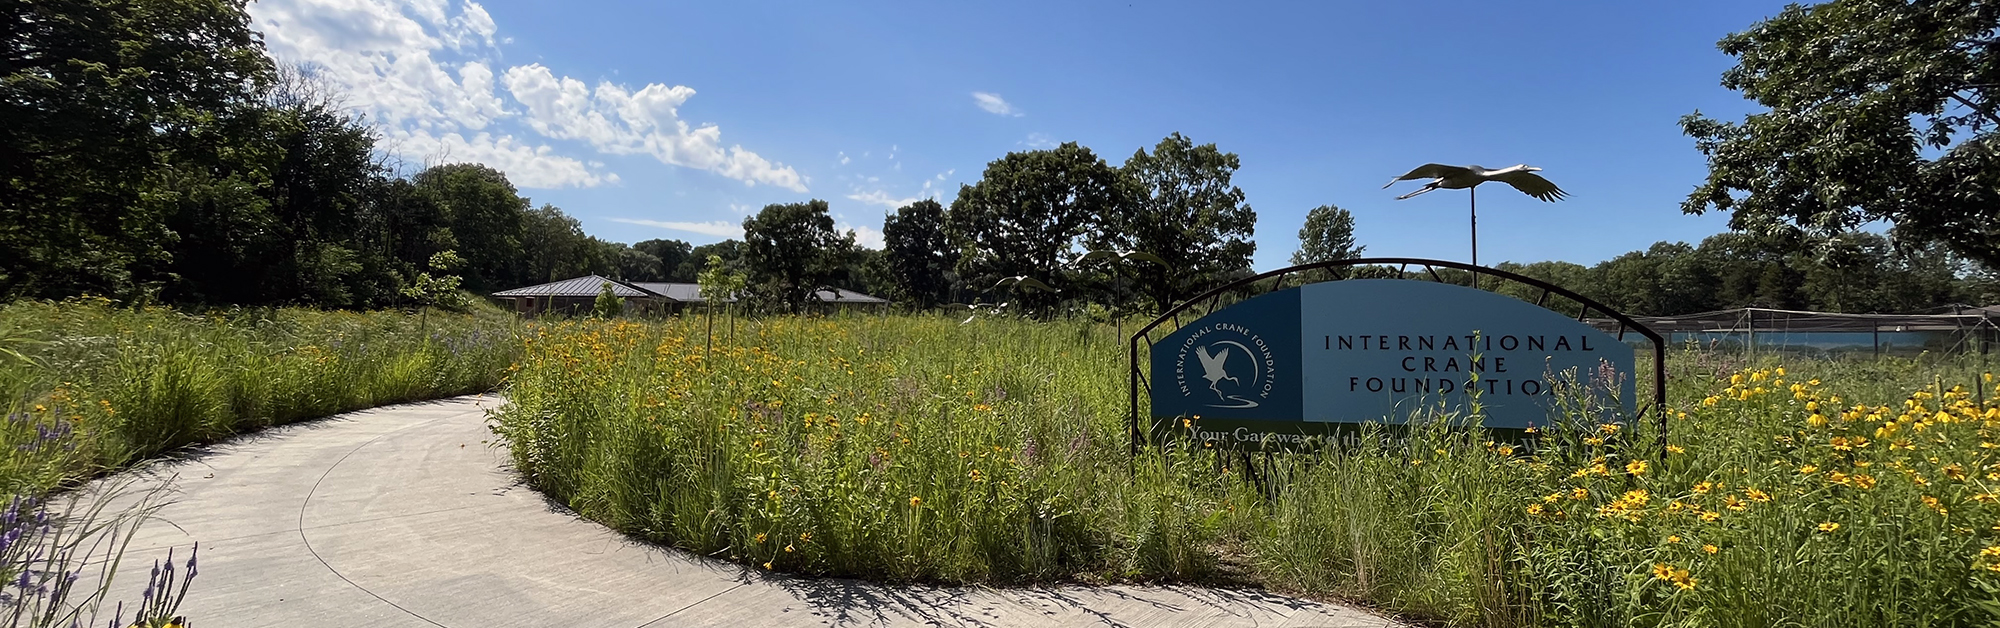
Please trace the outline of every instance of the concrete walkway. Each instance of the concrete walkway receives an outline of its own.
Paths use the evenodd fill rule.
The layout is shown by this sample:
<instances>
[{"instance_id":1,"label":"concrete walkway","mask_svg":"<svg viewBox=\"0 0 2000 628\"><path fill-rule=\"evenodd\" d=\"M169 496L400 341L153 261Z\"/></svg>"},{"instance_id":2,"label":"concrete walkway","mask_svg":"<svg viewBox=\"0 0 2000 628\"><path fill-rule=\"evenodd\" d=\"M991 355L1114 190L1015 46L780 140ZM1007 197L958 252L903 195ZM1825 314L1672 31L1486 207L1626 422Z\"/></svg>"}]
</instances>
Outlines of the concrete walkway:
<instances>
[{"instance_id":1,"label":"concrete walkway","mask_svg":"<svg viewBox=\"0 0 2000 628\"><path fill-rule=\"evenodd\" d=\"M483 412L498 400L466 398L369 410L260 432L142 472L147 483L175 482L179 494L133 541L116 593L132 597L152 560L200 541L200 571L181 610L203 628L321 625L407 627L585 626L589 627L894 625L899 626L1080 626L1091 625L1392 626L1397 624L1361 611L1254 591L1130 586L1010 589L889 586L856 581L775 576L634 542L552 506L505 470L505 450L489 447Z\"/></svg>"}]
</instances>

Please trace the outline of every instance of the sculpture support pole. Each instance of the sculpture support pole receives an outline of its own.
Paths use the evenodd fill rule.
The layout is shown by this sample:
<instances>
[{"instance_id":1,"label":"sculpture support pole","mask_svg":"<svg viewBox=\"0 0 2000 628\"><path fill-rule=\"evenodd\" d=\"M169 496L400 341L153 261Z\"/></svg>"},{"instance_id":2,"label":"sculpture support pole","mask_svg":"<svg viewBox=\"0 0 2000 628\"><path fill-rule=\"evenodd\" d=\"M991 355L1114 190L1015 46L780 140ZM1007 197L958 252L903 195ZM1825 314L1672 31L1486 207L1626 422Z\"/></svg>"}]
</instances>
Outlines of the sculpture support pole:
<instances>
[{"instance_id":1,"label":"sculpture support pole","mask_svg":"<svg viewBox=\"0 0 2000 628\"><path fill-rule=\"evenodd\" d=\"M1477 254L1477 231L1476 208L1476 184L1468 189L1471 209L1470 214L1471 240L1471 262L1473 266L1478 267ZM1477 289L1479 285L1479 277L1476 270L1472 274L1472 287Z\"/></svg>"}]
</instances>

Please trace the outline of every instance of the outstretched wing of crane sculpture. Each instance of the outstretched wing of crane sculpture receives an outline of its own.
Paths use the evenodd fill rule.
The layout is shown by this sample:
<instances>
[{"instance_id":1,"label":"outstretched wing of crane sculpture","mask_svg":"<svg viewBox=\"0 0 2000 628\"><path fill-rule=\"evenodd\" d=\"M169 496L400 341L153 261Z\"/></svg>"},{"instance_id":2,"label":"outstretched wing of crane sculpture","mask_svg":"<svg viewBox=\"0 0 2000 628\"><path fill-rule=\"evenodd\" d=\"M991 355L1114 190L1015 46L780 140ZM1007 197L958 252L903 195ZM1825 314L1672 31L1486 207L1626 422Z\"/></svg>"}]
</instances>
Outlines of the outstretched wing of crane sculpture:
<instances>
[{"instance_id":1,"label":"outstretched wing of crane sculpture","mask_svg":"<svg viewBox=\"0 0 2000 628\"><path fill-rule=\"evenodd\" d=\"M1565 198L1568 194L1548 180L1536 174L1541 168L1520 164L1506 168L1491 170L1475 165L1467 166L1453 166L1433 163L1421 166L1384 184L1385 189L1400 181L1430 179L1422 188L1396 198L1403 200L1437 189L1462 189L1471 188L1487 181L1501 181L1536 199L1551 202Z\"/></svg>"},{"instance_id":2,"label":"outstretched wing of crane sculpture","mask_svg":"<svg viewBox=\"0 0 2000 628\"><path fill-rule=\"evenodd\" d=\"M1534 172L1541 169L1522 165L1489 173L1488 179L1504 182L1527 195L1546 202L1553 202L1565 198L1568 194L1551 182Z\"/></svg>"}]
</instances>

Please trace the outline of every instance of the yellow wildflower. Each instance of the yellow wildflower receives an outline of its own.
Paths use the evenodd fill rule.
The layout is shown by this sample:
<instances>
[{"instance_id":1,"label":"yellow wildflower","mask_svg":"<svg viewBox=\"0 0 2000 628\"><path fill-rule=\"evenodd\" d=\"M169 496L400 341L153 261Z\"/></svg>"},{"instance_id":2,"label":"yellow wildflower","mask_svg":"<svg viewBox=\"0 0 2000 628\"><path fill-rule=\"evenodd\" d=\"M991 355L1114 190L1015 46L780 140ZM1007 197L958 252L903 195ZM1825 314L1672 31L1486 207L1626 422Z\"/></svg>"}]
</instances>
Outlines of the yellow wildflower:
<instances>
[{"instance_id":1,"label":"yellow wildflower","mask_svg":"<svg viewBox=\"0 0 2000 628\"><path fill-rule=\"evenodd\" d=\"M1818 531L1825 533L1831 533L1837 531L1841 526L1841 524L1834 522L1823 522L1817 525Z\"/></svg>"},{"instance_id":2,"label":"yellow wildflower","mask_svg":"<svg viewBox=\"0 0 2000 628\"><path fill-rule=\"evenodd\" d=\"M1941 504L1940 500L1935 497L1926 495L1921 498L1922 503L1927 507L1937 512L1941 515L1948 515L1948 509Z\"/></svg>"},{"instance_id":3,"label":"yellow wildflower","mask_svg":"<svg viewBox=\"0 0 2000 628\"><path fill-rule=\"evenodd\" d=\"M1675 586L1683 590L1690 590L1695 589L1698 583L1698 579L1692 577L1687 570L1681 569L1676 569L1672 581Z\"/></svg>"}]
</instances>

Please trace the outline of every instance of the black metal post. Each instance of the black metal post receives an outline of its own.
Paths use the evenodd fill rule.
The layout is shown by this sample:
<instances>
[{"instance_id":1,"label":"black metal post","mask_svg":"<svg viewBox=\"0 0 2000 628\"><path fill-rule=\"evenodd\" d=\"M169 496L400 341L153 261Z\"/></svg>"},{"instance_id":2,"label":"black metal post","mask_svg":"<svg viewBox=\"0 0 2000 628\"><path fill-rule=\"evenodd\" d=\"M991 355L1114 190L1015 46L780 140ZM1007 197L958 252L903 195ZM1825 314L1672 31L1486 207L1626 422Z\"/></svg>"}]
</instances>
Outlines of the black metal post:
<instances>
[{"instance_id":1,"label":"black metal post","mask_svg":"<svg viewBox=\"0 0 2000 628\"><path fill-rule=\"evenodd\" d=\"M1479 286L1479 280L1477 252L1476 190L1476 185L1468 189L1470 202L1471 251L1471 263L1474 268L1471 272L1472 286L1476 290Z\"/></svg>"}]
</instances>

